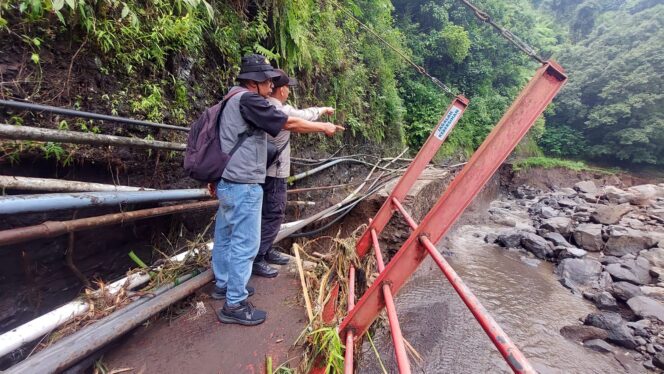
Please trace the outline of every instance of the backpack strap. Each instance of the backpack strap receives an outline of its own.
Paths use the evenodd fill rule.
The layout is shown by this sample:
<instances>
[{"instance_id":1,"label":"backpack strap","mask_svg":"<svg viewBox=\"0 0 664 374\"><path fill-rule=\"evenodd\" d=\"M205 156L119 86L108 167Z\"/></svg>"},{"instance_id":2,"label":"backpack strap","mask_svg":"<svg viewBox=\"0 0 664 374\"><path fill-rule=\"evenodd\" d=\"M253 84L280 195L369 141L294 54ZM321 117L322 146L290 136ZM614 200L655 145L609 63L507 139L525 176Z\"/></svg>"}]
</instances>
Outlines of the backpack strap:
<instances>
[{"instance_id":1,"label":"backpack strap","mask_svg":"<svg viewBox=\"0 0 664 374\"><path fill-rule=\"evenodd\" d=\"M221 119L223 111L226 106L227 102L234 96L239 93L247 92L247 89L240 89L228 94L224 96L218 115L217 120L217 126L220 127L221 125ZM239 148L244 142L251 134L249 132L245 131L238 136L238 140L231 150L228 154L230 158Z\"/></svg>"}]
</instances>

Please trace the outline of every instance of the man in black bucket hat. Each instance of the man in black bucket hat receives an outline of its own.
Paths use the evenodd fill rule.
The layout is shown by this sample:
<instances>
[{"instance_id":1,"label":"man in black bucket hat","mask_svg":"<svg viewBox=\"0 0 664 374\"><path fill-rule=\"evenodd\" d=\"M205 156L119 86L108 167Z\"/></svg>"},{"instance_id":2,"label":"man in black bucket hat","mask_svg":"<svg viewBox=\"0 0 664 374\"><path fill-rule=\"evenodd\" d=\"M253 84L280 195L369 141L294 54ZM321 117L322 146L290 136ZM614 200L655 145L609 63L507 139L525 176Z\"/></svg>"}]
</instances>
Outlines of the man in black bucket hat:
<instances>
[{"instance_id":1,"label":"man in black bucket hat","mask_svg":"<svg viewBox=\"0 0 664 374\"><path fill-rule=\"evenodd\" d=\"M274 89L272 79L279 75L264 56L254 54L243 57L239 78L240 85L232 88L225 97L226 105L219 117L219 135L222 149L236 149L225 168L221 179L213 190L220 202L216 218L212 261L212 268L215 275L215 287L211 295L215 299L226 299L224 307L216 313L221 322L248 325L257 325L265 321L267 313L256 308L246 300L255 290L246 285L251 275L253 261L258 251L261 237L261 213L263 194L261 184L265 182L267 162L267 135L276 136L283 129L295 132L322 132L329 136L343 129L331 123L315 122L289 116L278 110L266 100Z\"/></svg>"}]
</instances>

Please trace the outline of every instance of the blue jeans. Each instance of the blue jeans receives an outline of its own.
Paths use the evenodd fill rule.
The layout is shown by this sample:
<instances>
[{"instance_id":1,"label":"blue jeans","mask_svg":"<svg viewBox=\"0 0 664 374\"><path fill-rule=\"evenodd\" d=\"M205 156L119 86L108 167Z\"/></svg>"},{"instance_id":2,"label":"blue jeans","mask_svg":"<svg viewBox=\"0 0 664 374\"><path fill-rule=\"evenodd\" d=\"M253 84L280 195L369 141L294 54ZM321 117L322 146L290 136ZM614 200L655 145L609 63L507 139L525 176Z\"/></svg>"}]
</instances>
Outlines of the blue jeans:
<instances>
[{"instance_id":1,"label":"blue jeans","mask_svg":"<svg viewBox=\"0 0 664 374\"><path fill-rule=\"evenodd\" d=\"M259 248L261 233L260 229L263 192L260 184L247 184L233 183L222 180L217 184L217 195L220 203L216 218L214 240L212 252L212 267L216 281L216 286L220 288L227 288L226 299L227 304L236 305L248 297L246 287L251 274L253 261Z\"/></svg>"}]
</instances>

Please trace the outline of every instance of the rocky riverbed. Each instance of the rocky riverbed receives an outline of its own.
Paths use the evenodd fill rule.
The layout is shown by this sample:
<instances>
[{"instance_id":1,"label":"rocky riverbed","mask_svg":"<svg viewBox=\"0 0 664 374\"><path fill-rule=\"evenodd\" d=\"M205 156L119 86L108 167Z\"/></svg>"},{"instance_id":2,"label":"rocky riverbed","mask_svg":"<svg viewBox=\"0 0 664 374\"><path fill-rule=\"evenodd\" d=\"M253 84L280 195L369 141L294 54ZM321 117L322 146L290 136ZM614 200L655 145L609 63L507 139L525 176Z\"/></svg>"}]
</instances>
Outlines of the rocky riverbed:
<instances>
[{"instance_id":1,"label":"rocky riverbed","mask_svg":"<svg viewBox=\"0 0 664 374\"><path fill-rule=\"evenodd\" d=\"M651 184L634 186L623 190L613 186L597 187L593 181L582 181L569 188L546 192L527 186L520 186L508 197L492 202L489 209L490 219L502 227L484 238L487 243L495 243L511 251L521 253L521 260L534 266L543 261L553 262L561 284L573 293L594 303L597 310L584 316L580 315L580 324L565 326L559 331L565 337L583 344L586 348L612 355L632 371L644 368L660 372L664 369L664 184Z\"/></svg>"}]
</instances>

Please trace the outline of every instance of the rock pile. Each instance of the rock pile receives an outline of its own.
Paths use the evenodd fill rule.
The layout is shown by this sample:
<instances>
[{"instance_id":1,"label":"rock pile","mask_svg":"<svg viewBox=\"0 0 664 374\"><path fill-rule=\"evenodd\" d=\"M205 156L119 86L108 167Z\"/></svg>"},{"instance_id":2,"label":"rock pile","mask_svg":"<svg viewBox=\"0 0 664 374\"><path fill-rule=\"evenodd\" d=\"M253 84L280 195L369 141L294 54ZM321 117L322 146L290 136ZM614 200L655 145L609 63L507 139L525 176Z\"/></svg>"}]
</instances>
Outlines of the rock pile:
<instances>
[{"instance_id":1,"label":"rock pile","mask_svg":"<svg viewBox=\"0 0 664 374\"><path fill-rule=\"evenodd\" d=\"M546 193L527 186L517 188L512 202L496 202L489 211L494 222L510 228L486 236L485 240L513 250L525 250L538 259L556 263L555 272L564 286L595 304L600 311L585 316L582 326L565 326L560 332L565 336L583 343L586 347L602 352L616 351L615 345L637 351L633 354L647 369L656 370L664 369L664 184L635 186L624 190L613 186L597 187L593 181L578 182L574 187ZM527 211L530 225L519 225L514 217L518 210ZM523 259L529 264L534 259Z\"/></svg>"}]
</instances>

